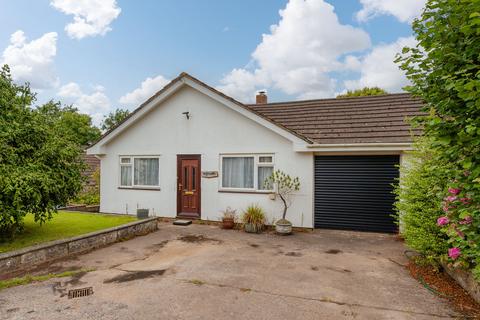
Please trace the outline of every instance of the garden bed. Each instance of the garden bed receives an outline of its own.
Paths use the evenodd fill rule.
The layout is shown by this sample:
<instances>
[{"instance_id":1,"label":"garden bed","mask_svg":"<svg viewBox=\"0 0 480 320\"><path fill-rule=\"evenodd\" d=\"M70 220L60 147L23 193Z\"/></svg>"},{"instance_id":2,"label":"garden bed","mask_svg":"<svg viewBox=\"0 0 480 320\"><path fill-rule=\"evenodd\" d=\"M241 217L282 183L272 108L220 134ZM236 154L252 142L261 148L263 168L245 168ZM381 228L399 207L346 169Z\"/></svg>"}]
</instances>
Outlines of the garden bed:
<instances>
[{"instance_id":1,"label":"garden bed","mask_svg":"<svg viewBox=\"0 0 480 320\"><path fill-rule=\"evenodd\" d=\"M458 283L447 274L430 266L422 266L410 261L407 267L411 275L420 282L423 286L434 294L450 303L456 311L461 313L466 316L475 318L480 317L480 305L470 296L468 292L461 287Z\"/></svg>"}]
</instances>

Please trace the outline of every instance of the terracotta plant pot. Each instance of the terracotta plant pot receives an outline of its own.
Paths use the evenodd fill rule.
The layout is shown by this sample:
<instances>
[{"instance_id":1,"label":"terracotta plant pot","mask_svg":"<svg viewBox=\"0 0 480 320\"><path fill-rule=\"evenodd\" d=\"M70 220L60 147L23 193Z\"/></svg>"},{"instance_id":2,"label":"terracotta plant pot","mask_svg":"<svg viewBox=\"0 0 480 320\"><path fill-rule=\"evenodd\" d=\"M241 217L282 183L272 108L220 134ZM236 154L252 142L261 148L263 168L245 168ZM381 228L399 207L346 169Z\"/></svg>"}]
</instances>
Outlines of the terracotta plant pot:
<instances>
[{"instance_id":1,"label":"terracotta plant pot","mask_svg":"<svg viewBox=\"0 0 480 320\"><path fill-rule=\"evenodd\" d=\"M263 229L263 224L256 224L250 223L246 223L245 222L244 227L245 232L250 233L260 233Z\"/></svg>"},{"instance_id":2,"label":"terracotta plant pot","mask_svg":"<svg viewBox=\"0 0 480 320\"><path fill-rule=\"evenodd\" d=\"M281 219L275 223L275 230L277 234L284 235L288 235L292 233L292 224L290 221L283 219Z\"/></svg>"},{"instance_id":3,"label":"terracotta plant pot","mask_svg":"<svg viewBox=\"0 0 480 320\"><path fill-rule=\"evenodd\" d=\"M223 218L222 221L222 228L225 229L233 229L234 227L234 219L232 218Z\"/></svg>"}]
</instances>

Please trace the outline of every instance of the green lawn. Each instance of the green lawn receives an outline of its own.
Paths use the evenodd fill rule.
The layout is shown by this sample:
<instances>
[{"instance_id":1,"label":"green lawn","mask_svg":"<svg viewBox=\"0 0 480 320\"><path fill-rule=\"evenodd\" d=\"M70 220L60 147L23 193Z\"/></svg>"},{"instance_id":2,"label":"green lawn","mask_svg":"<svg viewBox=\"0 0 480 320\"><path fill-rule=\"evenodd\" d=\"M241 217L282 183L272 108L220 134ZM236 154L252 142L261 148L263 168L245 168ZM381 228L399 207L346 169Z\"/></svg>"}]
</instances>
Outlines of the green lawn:
<instances>
[{"instance_id":1,"label":"green lawn","mask_svg":"<svg viewBox=\"0 0 480 320\"><path fill-rule=\"evenodd\" d=\"M25 219L25 227L23 232L17 235L12 242L0 243L0 253L18 249L38 244L49 241L76 236L128 223L136 220L135 216L112 215L94 214L64 211L60 211L56 214L54 214L53 219L42 225L35 223L32 215L27 215Z\"/></svg>"}]
</instances>

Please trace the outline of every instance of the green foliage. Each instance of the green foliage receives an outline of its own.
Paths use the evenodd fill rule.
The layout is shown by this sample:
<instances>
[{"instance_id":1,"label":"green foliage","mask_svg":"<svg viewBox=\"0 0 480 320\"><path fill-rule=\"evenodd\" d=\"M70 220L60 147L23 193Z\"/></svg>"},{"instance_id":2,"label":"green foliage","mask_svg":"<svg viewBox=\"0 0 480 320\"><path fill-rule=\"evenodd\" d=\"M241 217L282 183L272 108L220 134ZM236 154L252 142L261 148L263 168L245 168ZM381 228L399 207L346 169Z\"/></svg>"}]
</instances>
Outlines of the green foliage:
<instances>
[{"instance_id":1,"label":"green foliage","mask_svg":"<svg viewBox=\"0 0 480 320\"><path fill-rule=\"evenodd\" d=\"M41 223L50 218L58 205L64 204L80 190L82 185L81 171L84 167L80 157L81 149L68 135L57 132L57 128L46 114L31 107L35 100L35 94L31 92L28 85L16 85L12 80L8 66L4 65L0 72L0 129L0 184L0 238L12 237L16 231L21 228L23 217L30 212L34 214L35 220Z\"/></svg>"},{"instance_id":2,"label":"green foliage","mask_svg":"<svg viewBox=\"0 0 480 320\"><path fill-rule=\"evenodd\" d=\"M80 192L77 196L73 201L73 203L77 204L94 205L99 205L100 203L100 197L99 193L96 191L94 191L98 188L88 188L86 191Z\"/></svg>"},{"instance_id":3,"label":"green foliage","mask_svg":"<svg viewBox=\"0 0 480 320\"><path fill-rule=\"evenodd\" d=\"M400 183L395 185L397 220L400 225L401 232L407 245L412 248L423 254L427 261L433 264L438 264L438 257L446 252L448 248L447 238L437 225L437 219L442 215L441 206L441 201L443 197L443 192L448 184L449 180L445 170L437 170L438 165L434 163L434 159L427 140L424 137L415 143L415 151L411 153L409 159L400 165L401 177ZM444 164L446 170L449 164Z\"/></svg>"},{"instance_id":4,"label":"green foliage","mask_svg":"<svg viewBox=\"0 0 480 320\"><path fill-rule=\"evenodd\" d=\"M93 186L88 186L81 191L76 197L73 201L73 203L79 204L94 205L99 205L100 203L100 170L98 167L93 174L93 177L95 181L95 185Z\"/></svg>"},{"instance_id":5,"label":"green foliage","mask_svg":"<svg viewBox=\"0 0 480 320\"><path fill-rule=\"evenodd\" d=\"M424 99L428 116L418 119L430 141L429 148L433 151L432 170L443 171L449 178L449 192L445 186L443 197L450 197L444 201L444 225L442 229L449 239L448 261L454 265L475 269L475 274L480 275L480 120L480 0L429 0L420 19L414 21L413 28L419 45L414 48L404 48L401 55L397 58L412 84L407 90ZM444 170L442 163L452 163L453 169ZM447 260L447 251L443 256Z\"/></svg>"},{"instance_id":6,"label":"green foliage","mask_svg":"<svg viewBox=\"0 0 480 320\"><path fill-rule=\"evenodd\" d=\"M274 170L270 176L266 179L265 184L266 189L273 190L280 198L284 204L284 208L282 216L282 220L285 220L288 208L291 204L291 194L296 191L300 190L300 183L298 177L292 178L291 176L280 170Z\"/></svg>"},{"instance_id":7,"label":"green foliage","mask_svg":"<svg viewBox=\"0 0 480 320\"><path fill-rule=\"evenodd\" d=\"M378 87L364 87L364 88L351 91L347 91L347 93L343 94L338 94L336 98L354 97L365 96L372 96L388 94L388 92Z\"/></svg>"},{"instance_id":8,"label":"green foliage","mask_svg":"<svg viewBox=\"0 0 480 320\"><path fill-rule=\"evenodd\" d=\"M37 108L38 112L46 116L48 122L59 136L60 135L69 140L80 146L87 146L99 138L101 134L100 129L96 127L92 124L92 118L87 114L80 114L77 109L71 106L62 107L60 102L49 101L45 104Z\"/></svg>"},{"instance_id":9,"label":"green foliage","mask_svg":"<svg viewBox=\"0 0 480 320\"><path fill-rule=\"evenodd\" d=\"M34 276L27 274L26 276L8 279L4 280L0 280L0 290L8 288L17 286L24 285L34 282L41 282L49 280L53 278L71 277L76 275L81 274L95 270L93 269L79 269L81 270L66 271L59 273L51 273L44 275L34 275Z\"/></svg>"},{"instance_id":10,"label":"green foliage","mask_svg":"<svg viewBox=\"0 0 480 320\"><path fill-rule=\"evenodd\" d=\"M109 113L104 119L101 125L101 129L105 131L109 130L113 128L119 124L125 119L129 116L130 112L129 110L119 108L114 111Z\"/></svg>"},{"instance_id":11,"label":"green foliage","mask_svg":"<svg viewBox=\"0 0 480 320\"><path fill-rule=\"evenodd\" d=\"M259 205L255 204L250 204L244 211L242 217L242 222L245 224L264 225L266 220L265 213L263 209Z\"/></svg>"}]
</instances>

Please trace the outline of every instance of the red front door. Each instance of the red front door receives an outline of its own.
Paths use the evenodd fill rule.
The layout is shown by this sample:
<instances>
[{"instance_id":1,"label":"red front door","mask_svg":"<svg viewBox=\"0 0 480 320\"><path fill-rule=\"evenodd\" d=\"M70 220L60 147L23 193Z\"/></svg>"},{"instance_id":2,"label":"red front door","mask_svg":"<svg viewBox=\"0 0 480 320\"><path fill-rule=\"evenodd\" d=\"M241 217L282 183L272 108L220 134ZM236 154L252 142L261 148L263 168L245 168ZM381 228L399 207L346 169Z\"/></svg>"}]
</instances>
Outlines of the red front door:
<instances>
[{"instance_id":1,"label":"red front door","mask_svg":"<svg viewBox=\"0 0 480 320\"><path fill-rule=\"evenodd\" d=\"M201 165L200 155L177 155L177 215L183 217L200 218L200 187Z\"/></svg>"}]
</instances>

